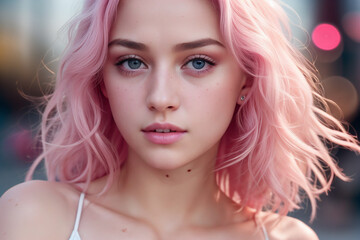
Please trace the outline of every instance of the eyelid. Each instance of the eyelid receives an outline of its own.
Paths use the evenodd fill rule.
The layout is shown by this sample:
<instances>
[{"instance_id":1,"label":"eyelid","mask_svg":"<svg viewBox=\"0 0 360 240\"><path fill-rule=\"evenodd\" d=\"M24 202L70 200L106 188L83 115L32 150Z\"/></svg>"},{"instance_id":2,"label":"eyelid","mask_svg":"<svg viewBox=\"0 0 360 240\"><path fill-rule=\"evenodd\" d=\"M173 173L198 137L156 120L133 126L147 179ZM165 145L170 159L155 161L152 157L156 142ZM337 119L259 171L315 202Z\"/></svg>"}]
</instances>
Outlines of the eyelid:
<instances>
[{"instance_id":1,"label":"eyelid","mask_svg":"<svg viewBox=\"0 0 360 240\"><path fill-rule=\"evenodd\" d=\"M185 64L186 64L190 61L196 59L202 59L211 63L214 64L216 63L215 60L214 60L208 56L203 54L198 54L190 56L185 59Z\"/></svg>"},{"instance_id":2,"label":"eyelid","mask_svg":"<svg viewBox=\"0 0 360 240\"><path fill-rule=\"evenodd\" d=\"M147 69L148 67L144 60L140 57L136 55L130 54L128 55L124 55L117 58L114 64L115 66L121 74L127 77L131 77L135 76L141 72L141 70ZM141 61L141 64L146 67L143 68L135 69L134 70L128 69L122 65L126 62L132 59L135 59Z\"/></svg>"},{"instance_id":3,"label":"eyelid","mask_svg":"<svg viewBox=\"0 0 360 240\"><path fill-rule=\"evenodd\" d=\"M184 64L180 68L189 71L198 76L202 75L212 70L215 65L216 65L216 61L214 60L210 57L204 54L197 54L189 56L184 60ZM148 67L143 58L137 55L133 54L127 54L129 55L124 55L117 58L114 64L116 66L117 66L120 72L127 76L131 76L137 74L141 72L140 70L148 69ZM145 67L141 68L132 70L131 69L127 69L122 66L125 62L131 60L131 59L135 59L141 61L141 64ZM191 61L195 60L197 59L201 59L201 60L206 62L206 66L208 66L201 69L192 69L191 67L187 67Z\"/></svg>"},{"instance_id":4,"label":"eyelid","mask_svg":"<svg viewBox=\"0 0 360 240\"><path fill-rule=\"evenodd\" d=\"M186 62L183 64L187 64L190 61L196 59L202 59L208 61L213 64L217 63L214 60L208 56L203 54L195 54L197 55L193 55L186 58L184 62ZM114 64L118 64L121 63L126 60L131 59L137 59L141 61L142 61L143 64L146 65L144 59L136 55L130 54L132 55L125 55L120 57L116 59L116 63Z\"/></svg>"},{"instance_id":5,"label":"eyelid","mask_svg":"<svg viewBox=\"0 0 360 240\"><path fill-rule=\"evenodd\" d=\"M188 56L190 57L186 58L185 62L181 68L182 69L183 69L189 74L197 78L200 77L205 76L210 72L214 70L214 68L217 64L215 60L214 60L210 57L206 55L200 54L195 54L197 55ZM206 62L205 65L205 67L201 69L195 69L191 67L188 67L191 61L195 60L198 59L199 59Z\"/></svg>"},{"instance_id":6,"label":"eyelid","mask_svg":"<svg viewBox=\"0 0 360 240\"><path fill-rule=\"evenodd\" d=\"M120 57L116 59L115 64L116 65L120 64L127 60L131 59L135 59L139 60L146 66L148 66L144 63L146 62L140 57L136 55L130 54L132 55L125 55Z\"/></svg>"}]
</instances>

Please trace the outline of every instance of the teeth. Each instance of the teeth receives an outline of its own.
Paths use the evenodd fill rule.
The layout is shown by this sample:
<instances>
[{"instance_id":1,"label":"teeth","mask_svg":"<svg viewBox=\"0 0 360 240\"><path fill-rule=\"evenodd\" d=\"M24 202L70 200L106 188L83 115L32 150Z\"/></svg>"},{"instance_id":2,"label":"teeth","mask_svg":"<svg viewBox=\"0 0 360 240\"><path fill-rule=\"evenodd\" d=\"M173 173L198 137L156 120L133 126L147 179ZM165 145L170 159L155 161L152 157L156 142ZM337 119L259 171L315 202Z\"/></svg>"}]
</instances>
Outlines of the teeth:
<instances>
[{"instance_id":1,"label":"teeth","mask_svg":"<svg viewBox=\"0 0 360 240\"><path fill-rule=\"evenodd\" d=\"M168 133L172 130L168 129L155 129L155 132L160 133Z\"/></svg>"}]
</instances>

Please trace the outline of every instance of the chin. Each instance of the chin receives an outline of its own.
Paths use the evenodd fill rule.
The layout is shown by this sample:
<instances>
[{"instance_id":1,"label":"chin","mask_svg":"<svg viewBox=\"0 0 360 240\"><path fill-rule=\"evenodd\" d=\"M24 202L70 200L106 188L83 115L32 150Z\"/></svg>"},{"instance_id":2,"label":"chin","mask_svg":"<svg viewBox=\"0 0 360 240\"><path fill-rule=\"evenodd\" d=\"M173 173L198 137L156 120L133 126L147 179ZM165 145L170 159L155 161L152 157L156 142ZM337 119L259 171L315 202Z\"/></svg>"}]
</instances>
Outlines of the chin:
<instances>
[{"instance_id":1,"label":"chin","mask_svg":"<svg viewBox=\"0 0 360 240\"><path fill-rule=\"evenodd\" d=\"M178 169L187 164L183 162L181 162L174 160L169 161L168 159L164 160L158 159L154 161L150 161L149 160L148 165L154 168L159 170L170 171Z\"/></svg>"}]
</instances>

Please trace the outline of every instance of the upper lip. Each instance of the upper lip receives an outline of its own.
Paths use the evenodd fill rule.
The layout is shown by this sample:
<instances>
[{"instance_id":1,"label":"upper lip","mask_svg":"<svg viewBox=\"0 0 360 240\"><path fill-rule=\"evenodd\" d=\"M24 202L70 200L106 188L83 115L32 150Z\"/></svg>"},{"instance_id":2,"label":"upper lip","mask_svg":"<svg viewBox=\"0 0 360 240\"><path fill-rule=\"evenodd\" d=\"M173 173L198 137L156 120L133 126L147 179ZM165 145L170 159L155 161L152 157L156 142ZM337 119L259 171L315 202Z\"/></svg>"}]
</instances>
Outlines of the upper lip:
<instances>
[{"instance_id":1,"label":"upper lip","mask_svg":"<svg viewBox=\"0 0 360 240\"><path fill-rule=\"evenodd\" d=\"M153 123L146 127L147 128L142 129L143 132L151 132L156 130L157 129L168 129L173 132L186 132L185 130L175 125L168 123Z\"/></svg>"}]
</instances>

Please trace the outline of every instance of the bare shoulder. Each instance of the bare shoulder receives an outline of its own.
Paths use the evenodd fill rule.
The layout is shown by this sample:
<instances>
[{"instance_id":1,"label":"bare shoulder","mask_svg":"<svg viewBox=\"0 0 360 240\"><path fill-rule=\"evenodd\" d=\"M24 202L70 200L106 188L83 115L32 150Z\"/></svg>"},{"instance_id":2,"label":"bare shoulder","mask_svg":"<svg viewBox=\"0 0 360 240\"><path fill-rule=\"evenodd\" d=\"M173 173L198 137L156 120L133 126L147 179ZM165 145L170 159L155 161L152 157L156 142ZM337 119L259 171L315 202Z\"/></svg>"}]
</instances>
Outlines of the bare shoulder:
<instances>
[{"instance_id":1,"label":"bare shoulder","mask_svg":"<svg viewBox=\"0 0 360 240\"><path fill-rule=\"evenodd\" d=\"M76 205L74 201L76 197L76 191L69 186L61 183L42 181L30 181L15 186L7 191L0 199L0 239L6 239L10 240L21 239L39 239L67 239L73 224L74 213L76 210Z\"/></svg>"},{"instance_id":2,"label":"bare shoulder","mask_svg":"<svg viewBox=\"0 0 360 240\"><path fill-rule=\"evenodd\" d=\"M316 234L313 229L312 229L307 225L303 222L298 219L292 217L286 216L280 216L276 214L262 214L261 219L268 233L270 240L284 239L289 240L320 240Z\"/></svg>"}]
</instances>

